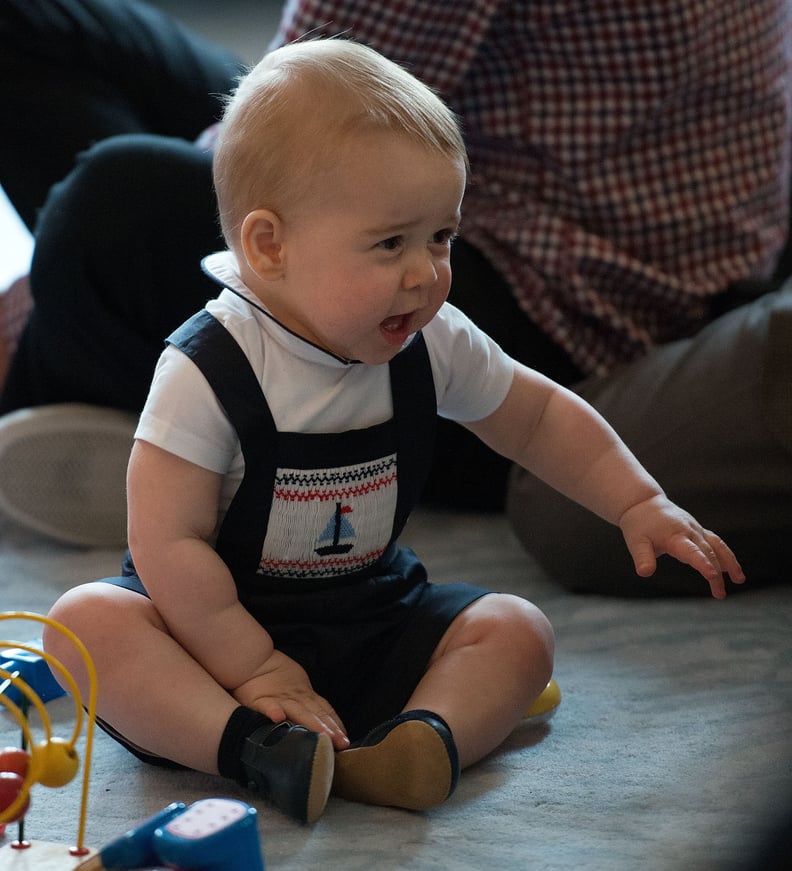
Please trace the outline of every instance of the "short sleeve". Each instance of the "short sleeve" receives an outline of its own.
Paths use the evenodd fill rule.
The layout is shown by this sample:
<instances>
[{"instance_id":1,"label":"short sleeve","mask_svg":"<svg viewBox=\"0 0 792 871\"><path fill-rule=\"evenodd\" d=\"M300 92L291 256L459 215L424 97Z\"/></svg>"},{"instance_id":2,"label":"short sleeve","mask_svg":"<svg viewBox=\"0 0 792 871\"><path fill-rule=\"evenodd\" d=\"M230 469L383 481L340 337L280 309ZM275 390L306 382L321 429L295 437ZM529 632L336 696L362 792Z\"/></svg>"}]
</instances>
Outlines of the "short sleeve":
<instances>
[{"instance_id":1,"label":"short sleeve","mask_svg":"<svg viewBox=\"0 0 792 871\"><path fill-rule=\"evenodd\" d=\"M173 346L168 346L162 354L155 371L149 395L140 418L135 436L199 466L221 474L227 473L239 449L235 431L202 373L189 358Z\"/></svg>"},{"instance_id":2,"label":"short sleeve","mask_svg":"<svg viewBox=\"0 0 792 871\"><path fill-rule=\"evenodd\" d=\"M512 383L514 372L514 361L501 349L499 345L473 323L467 316L450 304L445 304L435 318L423 331L430 357L436 389L438 412L440 416L460 422L480 420L492 413L502 404Z\"/></svg>"}]
</instances>

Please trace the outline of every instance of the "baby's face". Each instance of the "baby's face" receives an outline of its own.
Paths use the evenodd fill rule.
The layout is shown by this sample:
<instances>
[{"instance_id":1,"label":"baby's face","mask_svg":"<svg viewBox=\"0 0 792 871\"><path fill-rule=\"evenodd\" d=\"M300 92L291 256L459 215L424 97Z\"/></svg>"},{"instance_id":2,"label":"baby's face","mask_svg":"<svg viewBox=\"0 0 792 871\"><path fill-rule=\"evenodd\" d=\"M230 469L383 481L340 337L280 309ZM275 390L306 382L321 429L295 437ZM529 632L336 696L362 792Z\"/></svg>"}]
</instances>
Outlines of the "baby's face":
<instances>
[{"instance_id":1,"label":"baby's face","mask_svg":"<svg viewBox=\"0 0 792 871\"><path fill-rule=\"evenodd\" d=\"M447 296L451 282L450 245L458 227L465 182L465 168L463 162L425 148L399 136L379 132L344 146L340 161L332 152L332 167L320 174L309 204L284 225L284 280L269 289L265 302L278 320L302 337L343 358L374 364L387 363L399 350L409 336L432 320Z\"/></svg>"}]
</instances>

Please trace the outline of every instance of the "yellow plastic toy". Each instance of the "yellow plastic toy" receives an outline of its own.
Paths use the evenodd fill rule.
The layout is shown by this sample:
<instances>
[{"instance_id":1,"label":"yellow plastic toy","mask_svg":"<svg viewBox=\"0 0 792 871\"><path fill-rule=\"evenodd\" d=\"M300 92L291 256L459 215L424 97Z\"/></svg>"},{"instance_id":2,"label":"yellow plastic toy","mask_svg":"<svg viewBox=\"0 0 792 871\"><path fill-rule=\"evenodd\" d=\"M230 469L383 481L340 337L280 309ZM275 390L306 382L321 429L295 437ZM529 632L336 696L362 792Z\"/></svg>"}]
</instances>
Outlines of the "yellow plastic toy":
<instances>
[{"instance_id":1,"label":"yellow plastic toy","mask_svg":"<svg viewBox=\"0 0 792 871\"><path fill-rule=\"evenodd\" d=\"M524 714L524 719L536 723L543 723L550 719L555 713L561 701L561 692L559 687L555 680L551 678L547 685L535 701Z\"/></svg>"}]
</instances>

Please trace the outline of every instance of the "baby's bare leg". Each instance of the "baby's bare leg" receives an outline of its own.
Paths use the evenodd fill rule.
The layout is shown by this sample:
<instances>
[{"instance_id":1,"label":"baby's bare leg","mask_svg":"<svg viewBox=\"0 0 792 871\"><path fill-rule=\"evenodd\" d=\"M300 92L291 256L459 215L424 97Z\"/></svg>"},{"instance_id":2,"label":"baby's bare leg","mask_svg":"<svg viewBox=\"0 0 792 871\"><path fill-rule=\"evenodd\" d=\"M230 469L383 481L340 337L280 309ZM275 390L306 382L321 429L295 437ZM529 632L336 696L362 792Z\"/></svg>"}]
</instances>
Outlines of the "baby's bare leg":
<instances>
[{"instance_id":1,"label":"baby's bare leg","mask_svg":"<svg viewBox=\"0 0 792 871\"><path fill-rule=\"evenodd\" d=\"M508 735L547 684L551 674L554 642L550 623L536 607L515 596L492 594L475 601L459 614L443 636L430 661L428 669L401 714L371 731L361 742L337 754L333 791L351 800L416 809L429 809L444 801L455 790L459 768L471 765L496 748Z\"/></svg>"},{"instance_id":2,"label":"baby's bare leg","mask_svg":"<svg viewBox=\"0 0 792 871\"><path fill-rule=\"evenodd\" d=\"M97 714L130 741L151 753L162 756L191 768L216 774L218 747L225 727L238 703L171 636L152 602L143 595L110 584L92 583L70 590L53 607L50 616L72 630L85 645L92 657L97 670L99 687ZM46 650L63 662L76 679L85 703L88 698L88 681L83 662L72 644L59 633L47 630L44 637Z\"/></svg>"},{"instance_id":3,"label":"baby's bare leg","mask_svg":"<svg viewBox=\"0 0 792 871\"><path fill-rule=\"evenodd\" d=\"M552 673L554 638L550 623L538 608L523 599L506 594L492 594L477 600L460 613L446 632L432 657L428 670L406 705L405 710L424 709L440 714L448 723L456 743L461 767L469 766L482 758L502 743L546 685Z\"/></svg>"},{"instance_id":4,"label":"baby's bare leg","mask_svg":"<svg viewBox=\"0 0 792 871\"><path fill-rule=\"evenodd\" d=\"M70 629L82 640L94 660L98 675L98 715L134 745L148 752L211 774L222 773L262 795L288 815L302 822L314 822L323 812L332 783L335 756L330 738L289 722L276 723L255 710L240 705L170 634L153 603L143 595L110 584L90 583L66 593L53 608L50 616ZM86 700L89 694L85 665L68 640L53 630L45 633L45 648L65 664L73 674Z\"/></svg>"}]
</instances>

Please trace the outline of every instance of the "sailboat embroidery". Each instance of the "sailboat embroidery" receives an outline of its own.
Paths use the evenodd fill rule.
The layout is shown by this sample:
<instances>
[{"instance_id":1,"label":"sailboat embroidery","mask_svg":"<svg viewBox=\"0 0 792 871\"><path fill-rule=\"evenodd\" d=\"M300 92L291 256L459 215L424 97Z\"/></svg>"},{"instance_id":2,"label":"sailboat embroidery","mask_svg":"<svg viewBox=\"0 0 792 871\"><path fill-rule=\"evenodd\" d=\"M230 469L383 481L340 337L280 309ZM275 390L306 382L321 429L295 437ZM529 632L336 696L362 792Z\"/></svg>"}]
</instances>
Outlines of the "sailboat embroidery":
<instances>
[{"instance_id":1,"label":"sailboat embroidery","mask_svg":"<svg viewBox=\"0 0 792 871\"><path fill-rule=\"evenodd\" d=\"M334 515L328 523L319 538L319 543L328 542L316 548L315 552L321 556L347 553L353 548L356 531L345 515L351 514L353 510L351 506L337 502Z\"/></svg>"}]
</instances>

